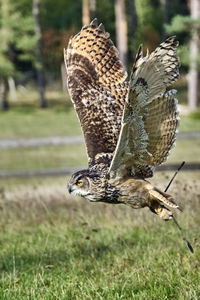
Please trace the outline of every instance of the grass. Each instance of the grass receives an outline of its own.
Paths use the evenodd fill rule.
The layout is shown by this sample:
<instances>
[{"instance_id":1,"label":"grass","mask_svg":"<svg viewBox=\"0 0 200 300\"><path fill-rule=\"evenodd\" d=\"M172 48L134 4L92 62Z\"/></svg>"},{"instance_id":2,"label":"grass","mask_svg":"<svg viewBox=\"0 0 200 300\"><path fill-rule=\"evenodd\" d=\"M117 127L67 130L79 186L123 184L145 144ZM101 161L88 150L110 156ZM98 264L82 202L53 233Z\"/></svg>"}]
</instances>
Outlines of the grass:
<instances>
[{"instance_id":1,"label":"grass","mask_svg":"<svg viewBox=\"0 0 200 300\"><path fill-rule=\"evenodd\" d=\"M195 250L194 254L190 253L179 232L172 221L165 223L147 209L135 210L122 205L110 205L102 203L90 203L84 199L72 198L67 195L66 186L67 178L63 177L35 178L20 178L0 179L0 299L16 300L43 299L108 300L112 299L161 300L161 299L196 300L200 299L200 242L199 237L200 215L200 171L194 172L181 172L170 188L170 192L183 209L182 213L178 212L177 219L185 230ZM62 93L49 93L49 108L45 110L39 110L36 105L36 94L26 94L27 98L23 106L19 103L12 103L12 109L8 112L0 114L0 138L8 138L77 135L81 134L80 127L68 98L65 105ZM85 165L86 159L84 145L73 145L63 146L53 146L0 150L0 170L30 169ZM200 145L198 140L178 140L177 144L170 157L169 162L192 161L199 161L199 149ZM155 186L163 190L172 176L172 172L157 172L151 180ZM200 128L198 113L189 117L184 117L181 123L181 130L196 130Z\"/></svg>"},{"instance_id":2,"label":"grass","mask_svg":"<svg viewBox=\"0 0 200 300\"><path fill-rule=\"evenodd\" d=\"M9 186L0 181L0 187L2 184L0 205L1 209L0 229L0 242L1 246L0 259L1 278L0 285L0 299L117 299L199 299L200 293L199 282L200 278L199 217L200 210L199 201L198 181L194 173L187 173L182 172L172 187L171 192L184 207L184 212L178 216L179 221L186 231L195 250L193 255L189 252L178 231L172 222L165 223L147 209L135 210L121 205L117 206L100 203L92 204L83 199L70 198L66 195L65 178L38 178L24 184L21 179ZM170 173L158 173L153 180L159 187L163 188L169 180Z\"/></svg>"},{"instance_id":3,"label":"grass","mask_svg":"<svg viewBox=\"0 0 200 300\"><path fill-rule=\"evenodd\" d=\"M53 168L72 167L87 166L87 157L85 148L84 144L76 144L74 145L68 145L48 146L20 148L0 149L1 160L0 161L0 170L23 170L36 169ZM178 140L176 143L176 146L172 151L167 163L179 162L183 161L190 162L195 162L200 161L199 151L200 147L200 140Z\"/></svg>"},{"instance_id":4,"label":"grass","mask_svg":"<svg viewBox=\"0 0 200 300\"><path fill-rule=\"evenodd\" d=\"M78 144L74 145L43 146L39 147L17 148L4 149L0 149L1 160L0 163L0 170L25 170L34 169L55 168L70 167L87 165L87 160L86 155L85 148L84 144Z\"/></svg>"},{"instance_id":5,"label":"grass","mask_svg":"<svg viewBox=\"0 0 200 300\"><path fill-rule=\"evenodd\" d=\"M51 89L47 90L48 108L43 110L38 108L37 92L31 89L30 90L18 92L18 97L16 102L11 101L11 109L6 112L0 112L0 139L27 138L36 137L59 136L66 136L81 135L81 130L80 125L68 94ZM199 111L188 116L181 117L181 121L179 129L181 131L191 131L200 130L200 122Z\"/></svg>"},{"instance_id":6,"label":"grass","mask_svg":"<svg viewBox=\"0 0 200 300\"><path fill-rule=\"evenodd\" d=\"M43 110L36 110L30 113L23 113L12 110L4 113L0 111L0 124L1 128L0 137L2 139L27 138L36 137L61 136L66 136L81 135L81 129L74 111L72 107L58 112L49 109Z\"/></svg>"},{"instance_id":7,"label":"grass","mask_svg":"<svg viewBox=\"0 0 200 300\"><path fill-rule=\"evenodd\" d=\"M10 111L4 113L0 111L0 139L24 138L54 136L70 136L82 134L79 123L74 110L67 94L55 91L49 90L47 95L49 106L45 111L37 108L37 94L33 91L23 94L23 91L19 93L17 102L11 102L11 107ZM38 147L7 149L0 149L0 170L21 170L49 168L70 167L78 166L87 164L87 159L84 145L79 144L74 145L44 146ZM186 162L199 161L199 140L193 140L191 148L191 140L178 140L176 146L172 151L169 162L175 162L185 160ZM200 124L199 111L189 116L181 118L180 131L200 130ZM26 100L19 100L24 98L26 95ZM184 152L181 150L184 148Z\"/></svg>"},{"instance_id":8,"label":"grass","mask_svg":"<svg viewBox=\"0 0 200 300\"><path fill-rule=\"evenodd\" d=\"M184 161L189 162L200 162L200 157L199 153L200 145L200 141L199 139L196 139L192 140L177 140L175 146L171 151L171 152L167 161L167 163L171 163Z\"/></svg>"},{"instance_id":9,"label":"grass","mask_svg":"<svg viewBox=\"0 0 200 300\"><path fill-rule=\"evenodd\" d=\"M193 114L192 114L188 116L181 116L179 131L200 131L200 118L196 119L198 118L193 117Z\"/></svg>"},{"instance_id":10,"label":"grass","mask_svg":"<svg viewBox=\"0 0 200 300\"><path fill-rule=\"evenodd\" d=\"M79 122L68 95L67 93L48 91L47 95L48 103L48 108L44 109L38 109L38 101L36 97L35 91L30 90L30 96L27 92L25 97L29 97L24 100L20 100L20 95L18 95L19 99L15 102L11 102L11 107L9 111L5 112L0 111L0 139L26 138L37 137L60 136L67 136L80 135L81 133Z\"/></svg>"}]
</instances>

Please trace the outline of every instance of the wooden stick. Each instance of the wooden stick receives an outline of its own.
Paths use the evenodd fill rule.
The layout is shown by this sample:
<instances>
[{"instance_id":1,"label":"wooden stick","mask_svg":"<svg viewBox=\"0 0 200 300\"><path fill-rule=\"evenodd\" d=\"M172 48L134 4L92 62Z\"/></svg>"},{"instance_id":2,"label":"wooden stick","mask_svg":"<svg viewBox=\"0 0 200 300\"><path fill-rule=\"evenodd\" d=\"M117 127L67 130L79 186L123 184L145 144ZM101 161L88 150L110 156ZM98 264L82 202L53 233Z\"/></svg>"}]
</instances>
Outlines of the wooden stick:
<instances>
[{"instance_id":1,"label":"wooden stick","mask_svg":"<svg viewBox=\"0 0 200 300\"><path fill-rule=\"evenodd\" d=\"M183 238L183 239L186 243L188 247L191 252L191 253L195 253L194 252L193 248L190 243L186 237L186 236L183 230L175 218L173 214L172 216L173 220L176 225L182 234ZM183 166L184 166L185 162L186 161L183 161L180 166L174 174L170 181L165 190L166 193L172 183L174 179Z\"/></svg>"}]
</instances>

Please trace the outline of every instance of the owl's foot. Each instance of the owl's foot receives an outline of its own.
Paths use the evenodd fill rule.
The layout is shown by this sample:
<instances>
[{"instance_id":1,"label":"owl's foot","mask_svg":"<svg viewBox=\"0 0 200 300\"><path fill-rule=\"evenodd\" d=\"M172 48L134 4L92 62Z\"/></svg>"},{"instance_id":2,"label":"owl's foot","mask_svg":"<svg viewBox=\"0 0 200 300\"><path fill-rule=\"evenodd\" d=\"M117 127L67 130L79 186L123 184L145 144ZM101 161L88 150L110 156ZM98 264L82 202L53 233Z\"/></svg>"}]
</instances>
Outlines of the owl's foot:
<instances>
[{"instance_id":1,"label":"owl's foot","mask_svg":"<svg viewBox=\"0 0 200 300\"><path fill-rule=\"evenodd\" d=\"M172 208L176 208L180 209L178 205L175 202L172 196L164 192L163 192L156 188L153 188L153 189L149 191L150 197L150 203L155 200L156 201L160 203L160 204L167 205L167 206Z\"/></svg>"},{"instance_id":2,"label":"owl's foot","mask_svg":"<svg viewBox=\"0 0 200 300\"><path fill-rule=\"evenodd\" d=\"M170 209L165 206L167 206L171 208L178 208L179 210L179 207L174 201L171 195L167 194L168 193L163 192L156 188L154 188L150 190L149 191L150 196L149 201L149 206L152 212L153 212L160 216L163 220L167 220L172 219L173 215L171 210Z\"/></svg>"},{"instance_id":3,"label":"owl's foot","mask_svg":"<svg viewBox=\"0 0 200 300\"><path fill-rule=\"evenodd\" d=\"M151 204L151 206L149 207L152 212L156 214L162 219L166 221L167 221L173 218L173 215L171 210L162 205L156 201L152 201Z\"/></svg>"}]
</instances>

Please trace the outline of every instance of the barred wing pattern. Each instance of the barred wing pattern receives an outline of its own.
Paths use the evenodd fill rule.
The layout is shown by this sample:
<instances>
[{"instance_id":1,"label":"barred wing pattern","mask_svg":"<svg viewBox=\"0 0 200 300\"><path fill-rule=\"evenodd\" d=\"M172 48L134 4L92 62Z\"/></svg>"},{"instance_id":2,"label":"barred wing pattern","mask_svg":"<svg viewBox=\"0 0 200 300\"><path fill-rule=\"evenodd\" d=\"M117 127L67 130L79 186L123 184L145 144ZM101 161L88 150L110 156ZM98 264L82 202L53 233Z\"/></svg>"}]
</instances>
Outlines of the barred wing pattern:
<instances>
[{"instance_id":1,"label":"barred wing pattern","mask_svg":"<svg viewBox=\"0 0 200 300\"><path fill-rule=\"evenodd\" d=\"M141 46L140 47L134 64L130 80L128 97L125 106L120 135L117 146L110 168L111 177L115 176L132 175L136 177L143 178L151 177L155 167L165 161L175 141L177 127L179 119L177 109L177 101L175 98L175 90L165 91L172 83L176 81L179 75L179 62L175 52L179 42L174 41L174 36L164 42L153 52L143 57Z\"/></svg>"},{"instance_id":2,"label":"barred wing pattern","mask_svg":"<svg viewBox=\"0 0 200 300\"><path fill-rule=\"evenodd\" d=\"M87 151L89 158L89 167L101 163L106 165L110 165L113 153L116 147L121 127L121 121L126 97L128 90L128 86L125 80L127 76L120 61L118 52L113 43L109 38L109 34L104 29L101 23L98 27L96 19L87 26L84 26L80 32L69 41L68 47L64 52L64 57L67 71L68 89L70 94L80 121L84 135Z\"/></svg>"}]
</instances>

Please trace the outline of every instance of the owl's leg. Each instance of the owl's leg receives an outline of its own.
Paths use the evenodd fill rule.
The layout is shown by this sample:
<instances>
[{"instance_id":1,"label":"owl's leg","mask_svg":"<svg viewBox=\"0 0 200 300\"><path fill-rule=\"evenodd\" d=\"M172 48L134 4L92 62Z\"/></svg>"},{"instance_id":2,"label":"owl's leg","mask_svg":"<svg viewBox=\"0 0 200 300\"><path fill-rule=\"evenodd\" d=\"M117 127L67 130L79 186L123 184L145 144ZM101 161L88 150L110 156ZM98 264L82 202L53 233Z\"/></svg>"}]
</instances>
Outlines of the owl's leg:
<instances>
[{"instance_id":1,"label":"owl's leg","mask_svg":"<svg viewBox=\"0 0 200 300\"><path fill-rule=\"evenodd\" d=\"M162 219L166 221L167 221L173 218L173 215L171 210L167 208L163 205L158 202L159 201L153 200L152 200L150 205L149 207L152 212L156 214Z\"/></svg>"},{"instance_id":2,"label":"owl's leg","mask_svg":"<svg viewBox=\"0 0 200 300\"><path fill-rule=\"evenodd\" d=\"M149 206L151 210L152 211L158 215L164 220L167 220L172 219L173 215L170 209L165 206L166 204L168 207L175 208L179 208L179 207L174 201L172 197L164 192L163 192L156 188L152 188L154 189L149 190Z\"/></svg>"}]
</instances>

